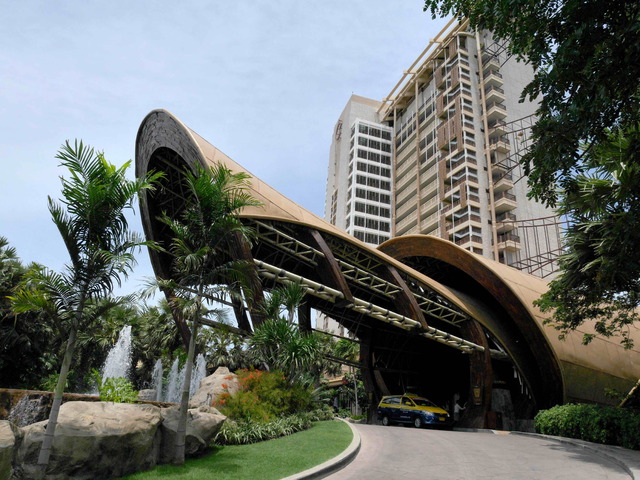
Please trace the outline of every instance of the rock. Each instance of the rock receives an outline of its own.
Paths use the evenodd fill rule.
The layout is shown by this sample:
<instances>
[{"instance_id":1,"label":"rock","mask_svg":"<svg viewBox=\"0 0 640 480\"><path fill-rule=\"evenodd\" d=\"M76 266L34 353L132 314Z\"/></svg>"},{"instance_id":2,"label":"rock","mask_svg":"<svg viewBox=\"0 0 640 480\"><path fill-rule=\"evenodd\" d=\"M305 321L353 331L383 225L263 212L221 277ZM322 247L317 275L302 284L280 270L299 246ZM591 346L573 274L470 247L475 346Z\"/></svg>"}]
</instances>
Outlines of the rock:
<instances>
[{"instance_id":1,"label":"rock","mask_svg":"<svg viewBox=\"0 0 640 480\"><path fill-rule=\"evenodd\" d=\"M44 420L48 417L50 409L49 400L45 395L30 393L23 396L11 410L7 418L11 422L17 426L21 427Z\"/></svg>"},{"instance_id":2,"label":"rock","mask_svg":"<svg viewBox=\"0 0 640 480\"><path fill-rule=\"evenodd\" d=\"M213 407L202 407L188 409L185 445L185 455L188 457L198 456L208 447L211 441L220 429L227 418ZM174 457L179 414L179 405L161 409L163 420L161 427L162 439L160 450L159 463L168 463L172 461Z\"/></svg>"},{"instance_id":3,"label":"rock","mask_svg":"<svg viewBox=\"0 0 640 480\"><path fill-rule=\"evenodd\" d=\"M109 402L68 402L61 406L48 470L47 479L109 479L151 468L157 463L160 441L160 432L159 428L162 418L159 407L148 405L124 404ZM22 428L23 440L16 453L15 464L22 466L24 478L33 478L47 422L43 421Z\"/></svg>"},{"instance_id":4,"label":"rock","mask_svg":"<svg viewBox=\"0 0 640 480\"><path fill-rule=\"evenodd\" d=\"M138 392L138 400L141 401L156 401L157 399L157 391L154 389L143 389Z\"/></svg>"},{"instance_id":5,"label":"rock","mask_svg":"<svg viewBox=\"0 0 640 480\"><path fill-rule=\"evenodd\" d=\"M19 438L19 433L17 427L7 420L0 420L0 479L9 479L12 474L12 463L16 444Z\"/></svg>"},{"instance_id":6,"label":"rock","mask_svg":"<svg viewBox=\"0 0 640 480\"><path fill-rule=\"evenodd\" d=\"M190 400L189 405L190 408L196 408L200 406L205 406L210 407L217 397L222 393L227 392L233 394L237 392L239 388L237 376L229 371L228 367L218 367L214 373L209 376L204 378L200 383L199 388Z\"/></svg>"}]
</instances>

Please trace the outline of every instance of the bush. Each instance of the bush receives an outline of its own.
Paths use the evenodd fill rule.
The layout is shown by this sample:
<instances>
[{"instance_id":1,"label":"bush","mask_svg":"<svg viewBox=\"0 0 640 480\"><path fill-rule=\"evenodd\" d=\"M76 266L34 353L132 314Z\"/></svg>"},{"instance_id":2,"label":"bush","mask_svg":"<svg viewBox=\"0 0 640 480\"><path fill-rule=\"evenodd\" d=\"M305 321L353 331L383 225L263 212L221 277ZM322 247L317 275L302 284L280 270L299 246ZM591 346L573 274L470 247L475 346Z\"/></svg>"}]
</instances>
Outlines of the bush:
<instances>
[{"instance_id":1,"label":"bush","mask_svg":"<svg viewBox=\"0 0 640 480\"><path fill-rule=\"evenodd\" d=\"M240 390L232 395L227 392L218 396L213 405L224 414L235 421L270 422L280 416L308 410L311 408L311 391L307 388L300 385L292 385L287 383L282 373L277 371L270 372L255 370L241 370L237 372Z\"/></svg>"},{"instance_id":2,"label":"bush","mask_svg":"<svg viewBox=\"0 0 640 480\"><path fill-rule=\"evenodd\" d=\"M596 443L621 446L627 448L640 450L640 413L632 410L597 405L575 404L558 405L548 410L541 410L535 417L535 428L539 433L580 439Z\"/></svg>"},{"instance_id":3,"label":"bush","mask_svg":"<svg viewBox=\"0 0 640 480\"><path fill-rule=\"evenodd\" d=\"M133 403L137 401L138 393L134 388L132 383L128 379L121 377L115 378L108 378L99 384L99 393L101 401L109 401L121 403Z\"/></svg>"},{"instance_id":4,"label":"bush","mask_svg":"<svg viewBox=\"0 0 640 480\"><path fill-rule=\"evenodd\" d=\"M244 420L236 422L230 421L226 421L214 439L214 443L222 445L236 445L254 443L287 435L310 428L315 421L326 420L330 420L333 416L325 409L308 412L304 412L291 415L268 422L255 422Z\"/></svg>"}]
</instances>

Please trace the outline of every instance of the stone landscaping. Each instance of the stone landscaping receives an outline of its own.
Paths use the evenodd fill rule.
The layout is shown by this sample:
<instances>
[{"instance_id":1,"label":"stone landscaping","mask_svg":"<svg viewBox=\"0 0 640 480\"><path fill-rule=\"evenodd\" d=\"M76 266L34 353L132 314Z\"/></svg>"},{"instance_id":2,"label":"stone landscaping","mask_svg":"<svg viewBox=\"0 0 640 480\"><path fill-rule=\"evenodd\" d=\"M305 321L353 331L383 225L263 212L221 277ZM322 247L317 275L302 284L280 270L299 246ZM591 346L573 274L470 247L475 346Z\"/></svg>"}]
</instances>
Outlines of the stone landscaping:
<instances>
[{"instance_id":1,"label":"stone landscaping","mask_svg":"<svg viewBox=\"0 0 640 480\"><path fill-rule=\"evenodd\" d=\"M78 479L109 479L148 469L158 464L170 462L173 458L179 411L179 406L174 404L161 406L154 402L133 404L95 401L66 401L60 409L52 454L46 476L47 480ZM225 368L219 368L215 373L201 381L199 389L191 400L188 412L186 444L186 455L191 457L202 455L227 418L211 406L212 401L226 388L237 389L237 379ZM0 420L0 479L22 480L34 477L38 455L46 427L47 420L20 426L8 420Z\"/></svg>"}]
</instances>

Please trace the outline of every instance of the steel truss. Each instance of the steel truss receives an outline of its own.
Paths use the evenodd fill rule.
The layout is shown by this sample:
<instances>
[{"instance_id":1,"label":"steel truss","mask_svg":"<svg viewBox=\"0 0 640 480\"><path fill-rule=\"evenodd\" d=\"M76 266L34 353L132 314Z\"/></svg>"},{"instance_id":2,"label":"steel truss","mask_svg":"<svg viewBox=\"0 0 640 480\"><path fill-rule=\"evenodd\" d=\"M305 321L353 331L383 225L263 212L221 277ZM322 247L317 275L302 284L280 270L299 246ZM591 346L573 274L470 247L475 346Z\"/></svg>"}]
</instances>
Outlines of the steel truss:
<instances>
[{"instance_id":1,"label":"steel truss","mask_svg":"<svg viewBox=\"0 0 640 480\"><path fill-rule=\"evenodd\" d=\"M401 291L400 287L370 272L370 269L383 267L382 263L370 255L366 255L358 250L336 242L331 242L331 249L334 253L342 274L350 281L368 290L393 300L395 294ZM259 221L255 221L258 238L263 241L314 267L318 266L320 258L324 258L324 254L318 250L287 234L272 225ZM436 318L455 326L465 321L469 320L469 316L455 307L435 292L426 289L404 275L405 281L416 299L420 308L425 316ZM345 261L341 258L353 259L353 263Z\"/></svg>"}]
</instances>

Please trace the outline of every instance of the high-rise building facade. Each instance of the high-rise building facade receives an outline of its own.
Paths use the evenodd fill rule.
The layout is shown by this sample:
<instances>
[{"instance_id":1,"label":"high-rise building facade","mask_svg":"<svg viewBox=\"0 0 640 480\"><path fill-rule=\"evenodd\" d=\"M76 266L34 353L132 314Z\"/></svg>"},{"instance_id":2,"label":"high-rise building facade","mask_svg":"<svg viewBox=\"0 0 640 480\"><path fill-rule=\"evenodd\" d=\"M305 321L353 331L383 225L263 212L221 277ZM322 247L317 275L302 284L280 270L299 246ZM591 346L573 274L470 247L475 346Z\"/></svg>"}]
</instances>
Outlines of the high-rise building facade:
<instances>
[{"instance_id":1,"label":"high-rise building facade","mask_svg":"<svg viewBox=\"0 0 640 480\"><path fill-rule=\"evenodd\" d=\"M327 219L353 234L359 227L353 224L359 211L354 208L354 188L358 189L357 178L358 142L367 145L358 135L357 117L366 120L367 129L391 132L393 147L387 154L391 159L391 181L385 184L391 186L391 235L426 234L448 239L470 251L543 277L553 272L560 247L559 222L553 211L527 197L527 183L518 160L528 148L537 102L520 101L521 92L533 77L532 67L509 56L506 46L495 42L489 32L473 32L465 23L452 22L429 44L382 103L357 97L359 103L368 107L369 116L352 117L353 96L336 125L355 133L355 138L332 143L327 196ZM381 243L389 236L377 231L378 241L363 230L367 243ZM367 171L367 182L383 181L377 170ZM350 144L349 154L335 152ZM370 210L371 215L364 220L373 220L375 210Z\"/></svg>"},{"instance_id":2,"label":"high-rise building facade","mask_svg":"<svg viewBox=\"0 0 640 480\"><path fill-rule=\"evenodd\" d=\"M392 144L393 128L377 122L377 110L383 105L379 102L353 94L335 126L334 135L331 147L325 209L325 218L357 238L369 244L376 245L390 239L392 230Z\"/></svg>"}]
</instances>

